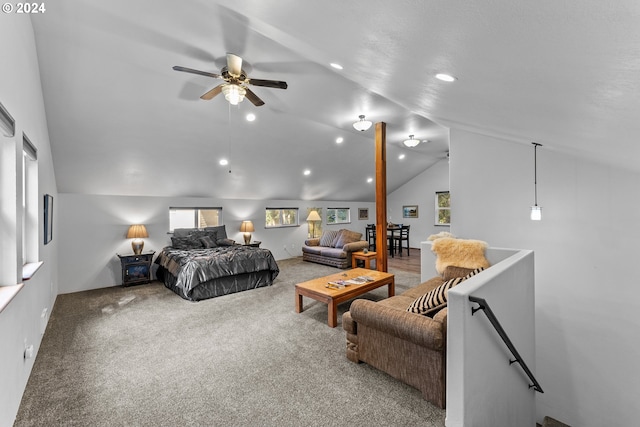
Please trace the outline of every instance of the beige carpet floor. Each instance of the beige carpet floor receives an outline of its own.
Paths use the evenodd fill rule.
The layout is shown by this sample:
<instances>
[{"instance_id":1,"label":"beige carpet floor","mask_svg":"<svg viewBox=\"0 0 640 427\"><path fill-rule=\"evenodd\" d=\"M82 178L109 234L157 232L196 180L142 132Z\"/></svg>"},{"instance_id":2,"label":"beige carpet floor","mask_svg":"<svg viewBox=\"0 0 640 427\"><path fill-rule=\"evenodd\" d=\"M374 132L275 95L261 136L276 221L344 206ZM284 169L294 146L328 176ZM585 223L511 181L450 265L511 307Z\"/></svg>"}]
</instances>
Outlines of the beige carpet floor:
<instances>
[{"instance_id":1,"label":"beige carpet floor","mask_svg":"<svg viewBox=\"0 0 640 427\"><path fill-rule=\"evenodd\" d=\"M296 258L279 262L281 273L272 286L194 303L183 300L158 282L127 288L115 287L58 296L16 419L15 426L406 426L444 426L445 412L425 401L418 391L365 364L354 364L345 358L345 333L340 324L335 328L327 327L327 305L304 298L304 312L297 314L294 309L294 283L336 272L335 268L304 262ZM419 283L419 274L391 270L396 276L396 293ZM363 296L374 300L386 297L385 287ZM348 309L349 303L341 304L339 315Z\"/></svg>"}]
</instances>

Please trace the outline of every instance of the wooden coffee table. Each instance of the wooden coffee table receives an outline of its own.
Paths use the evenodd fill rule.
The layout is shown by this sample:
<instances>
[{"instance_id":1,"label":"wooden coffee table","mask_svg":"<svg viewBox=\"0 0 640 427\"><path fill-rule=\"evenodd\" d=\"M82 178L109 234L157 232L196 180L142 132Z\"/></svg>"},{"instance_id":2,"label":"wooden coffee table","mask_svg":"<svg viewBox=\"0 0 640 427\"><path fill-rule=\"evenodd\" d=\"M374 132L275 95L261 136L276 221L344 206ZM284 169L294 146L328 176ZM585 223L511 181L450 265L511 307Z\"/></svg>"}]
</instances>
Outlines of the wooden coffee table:
<instances>
[{"instance_id":1,"label":"wooden coffee table","mask_svg":"<svg viewBox=\"0 0 640 427\"><path fill-rule=\"evenodd\" d=\"M388 292L389 297L394 296L395 288L395 282L393 274L362 268L355 268L304 282L295 285L295 311L300 314L303 310L303 296L328 304L328 325L331 327L337 327L337 305L385 285L389 285ZM348 280L359 276L366 276L371 277L374 281L361 284L352 284L341 289L334 289L326 287L329 282L341 280Z\"/></svg>"}]
</instances>

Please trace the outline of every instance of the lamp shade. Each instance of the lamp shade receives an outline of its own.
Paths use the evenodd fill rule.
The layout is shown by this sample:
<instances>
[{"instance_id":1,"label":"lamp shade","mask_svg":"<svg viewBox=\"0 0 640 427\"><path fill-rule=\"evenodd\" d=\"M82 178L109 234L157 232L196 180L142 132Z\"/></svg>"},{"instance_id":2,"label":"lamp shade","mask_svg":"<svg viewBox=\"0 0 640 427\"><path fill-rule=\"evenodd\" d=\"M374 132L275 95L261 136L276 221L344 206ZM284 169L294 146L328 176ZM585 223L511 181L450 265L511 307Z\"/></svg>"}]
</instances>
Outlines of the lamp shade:
<instances>
[{"instance_id":1,"label":"lamp shade","mask_svg":"<svg viewBox=\"0 0 640 427\"><path fill-rule=\"evenodd\" d=\"M145 225L140 224L136 224L130 226L127 233L127 238L148 238L149 236L147 231Z\"/></svg>"},{"instance_id":2,"label":"lamp shade","mask_svg":"<svg viewBox=\"0 0 640 427\"><path fill-rule=\"evenodd\" d=\"M540 221L542 218L542 208L537 205L533 205L535 206L531 206L530 218L531 220Z\"/></svg>"},{"instance_id":3,"label":"lamp shade","mask_svg":"<svg viewBox=\"0 0 640 427\"><path fill-rule=\"evenodd\" d=\"M309 214L306 220L307 221L321 221L321 218L316 210L312 210Z\"/></svg>"},{"instance_id":4,"label":"lamp shade","mask_svg":"<svg viewBox=\"0 0 640 427\"><path fill-rule=\"evenodd\" d=\"M254 229L254 227L252 221L247 220L242 222L240 227L240 231L243 232L248 233L256 231Z\"/></svg>"}]
</instances>

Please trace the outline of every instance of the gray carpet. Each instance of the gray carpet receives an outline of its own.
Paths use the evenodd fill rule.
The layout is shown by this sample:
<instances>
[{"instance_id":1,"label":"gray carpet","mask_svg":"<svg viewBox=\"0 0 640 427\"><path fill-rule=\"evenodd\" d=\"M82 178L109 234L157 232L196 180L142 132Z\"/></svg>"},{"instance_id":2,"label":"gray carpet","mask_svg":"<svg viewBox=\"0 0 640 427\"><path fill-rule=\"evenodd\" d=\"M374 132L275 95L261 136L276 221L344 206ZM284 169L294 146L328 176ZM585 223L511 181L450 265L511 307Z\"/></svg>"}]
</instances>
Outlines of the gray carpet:
<instances>
[{"instance_id":1,"label":"gray carpet","mask_svg":"<svg viewBox=\"0 0 640 427\"><path fill-rule=\"evenodd\" d=\"M14 426L408 426L444 426L445 412L425 401L418 391L365 364L354 364L345 358L346 340L340 317L350 303L340 305L338 328L327 327L327 305L304 298L304 312L297 314L294 309L294 283L340 271L333 268L305 262L296 258L278 262L281 272L273 286L194 303L183 300L158 282L128 288L116 287L58 296ZM390 270L396 277L396 294L419 283L419 274ZM387 286L363 296L370 299L386 298Z\"/></svg>"}]
</instances>

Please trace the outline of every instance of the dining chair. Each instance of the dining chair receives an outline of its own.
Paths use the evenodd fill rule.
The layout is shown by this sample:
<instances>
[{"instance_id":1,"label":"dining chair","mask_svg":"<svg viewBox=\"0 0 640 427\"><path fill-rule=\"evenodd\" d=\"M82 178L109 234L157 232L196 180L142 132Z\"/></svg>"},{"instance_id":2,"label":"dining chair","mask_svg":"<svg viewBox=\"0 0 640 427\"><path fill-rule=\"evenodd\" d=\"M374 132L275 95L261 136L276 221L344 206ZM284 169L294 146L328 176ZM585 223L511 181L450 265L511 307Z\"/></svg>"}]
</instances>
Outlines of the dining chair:
<instances>
[{"instance_id":1,"label":"dining chair","mask_svg":"<svg viewBox=\"0 0 640 427\"><path fill-rule=\"evenodd\" d=\"M366 229L366 237L369 245L369 249L375 251L376 249L376 228L375 224L367 224Z\"/></svg>"},{"instance_id":2,"label":"dining chair","mask_svg":"<svg viewBox=\"0 0 640 427\"><path fill-rule=\"evenodd\" d=\"M410 225L402 225L398 233L394 234L393 238L394 242L393 241L394 247L394 253L397 246L399 255L402 256L402 250L403 246L402 242L405 241L406 245L407 255L410 256L409 247L409 239Z\"/></svg>"}]
</instances>

